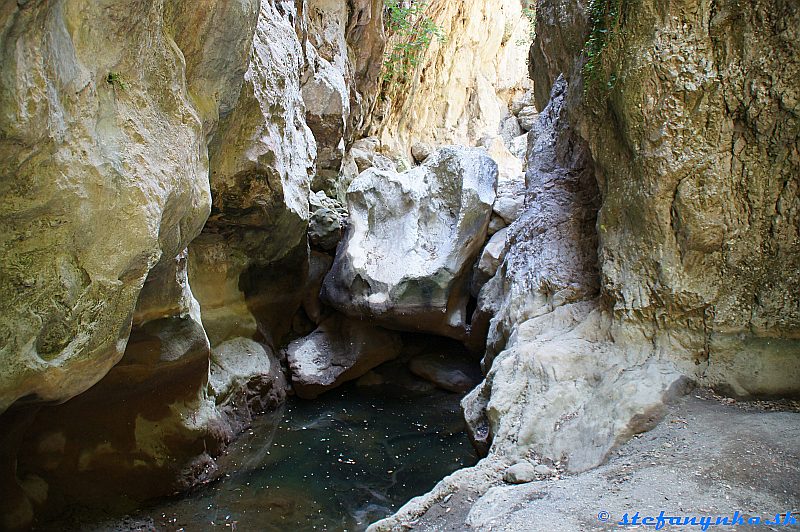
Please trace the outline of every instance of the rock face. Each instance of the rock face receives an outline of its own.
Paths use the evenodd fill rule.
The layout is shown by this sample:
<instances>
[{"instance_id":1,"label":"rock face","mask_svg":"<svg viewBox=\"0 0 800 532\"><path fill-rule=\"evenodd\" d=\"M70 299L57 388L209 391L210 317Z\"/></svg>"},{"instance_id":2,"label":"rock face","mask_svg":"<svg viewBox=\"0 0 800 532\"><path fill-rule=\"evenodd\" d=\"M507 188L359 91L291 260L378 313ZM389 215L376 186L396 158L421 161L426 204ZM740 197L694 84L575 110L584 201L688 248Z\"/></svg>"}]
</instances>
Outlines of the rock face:
<instances>
[{"instance_id":1,"label":"rock face","mask_svg":"<svg viewBox=\"0 0 800 532\"><path fill-rule=\"evenodd\" d=\"M678 329L684 358L703 382L740 395L798 394L800 366L800 210L800 106L797 99L800 65L797 49L800 8L778 1L759 1L741 5L728 0L714 7L713 17L706 9L671 2L668 18L655 15L655 4L631 14L623 29L633 28L636 38L630 41L613 32L596 70L603 81L617 68L619 80L601 100L590 100L581 129L594 154L603 203L598 215L601 270L604 292L613 303L614 312L627 320L637 315L656 325L656 343L668 346L663 337ZM618 65L611 59L618 49L623 55L637 48L637 60ZM650 60L658 66L646 76L626 76ZM612 115L623 119L613 127L605 121ZM605 135L613 141L598 142Z\"/></svg>"},{"instance_id":2,"label":"rock face","mask_svg":"<svg viewBox=\"0 0 800 532\"><path fill-rule=\"evenodd\" d=\"M443 2L427 12L448 39L444 42L435 39L415 70L408 73L408 84L389 83L385 85L373 115L369 132L379 137L384 145L393 152L407 153L416 142L428 142L435 145L448 144L474 145L486 134L499 135L502 121L509 117L509 103L530 88L526 73L527 42L530 35L529 21L522 13L522 3L518 0L478 0L474 2ZM386 48L391 50L397 42L390 39ZM512 135L522 133L517 129Z\"/></svg>"},{"instance_id":3,"label":"rock face","mask_svg":"<svg viewBox=\"0 0 800 532\"><path fill-rule=\"evenodd\" d=\"M352 142L353 133L363 119L365 109L369 107L374 96L381 62L374 59L381 56L385 39L383 31L383 0L359 0L352 2L325 0L309 0L302 15L305 21L304 35L308 38L304 43L306 63L302 78L302 94L306 109L306 120L314 135L318 152L317 171L312 182L314 191L324 191L333 197L342 195L347 185L340 178L345 147Z\"/></svg>"},{"instance_id":4,"label":"rock face","mask_svg":"<svg viewBox=\"0 0 800 532\"><path fill-rule=\"evenodd\" d=\"M130 498L165 492L201 479L213 466L201 445L208 436L210 454L226 437L215 429L216 412L205 396L209 346L187 278L185 249L204 224L210 210L207 140L221 113L229 112L239 93L258 13L258 2L171 4L116 1L89 6L81 2L7 4L0 12L2 50L0 92L0 172L2 176L3 261L0 288L4 300L0 325L0 412L16 402L0 421L8 440L4 442L2 486L2 528L25 527L37 507L46 506L55 512L66 497L90 499L103 492L111 498L122 485L130 484ZM57 403L70 400L62 406L23 406L39 402Z\"/></svg>"},{"instance_id":5,"label":"rock face","mask_svg":"<svg viewBox=\"0 0 800 532\"><path fill-rule=\"evenodd\" d=\"M334 388L347 381L357 379L375 367L398 356L402 347L402 343L399 334L336 315L323 322L311 335L291 342L287 349L287 357L291 371L293 388L298 396L305 399L313 399L326 390Z\"/></svg>"},{"instance_id":6,"label":"rock face","mask_svg":"<svg viewBox=\"0 0 800 532\"><path fill-rule=\"evenodd\" d=\"M454 487L486 486L486 477L499 479L507 466L535 456L559 462L572 472L594 467L619 443L659 422L667 402L694 381L744 396L800 394L799 277L800 158L796 148L800 134L800 112L795 87L800 86L800 64L796 50L799 8L779 1L695 3L646 1L632 5L622 2L618 27L603 19L589 20L586 2L548 0L537 3L537 37L530 56L537 108L543 110L529 132L528 188L523 215L508 228L505 260L480 294L478 316L489 324L485 382L462 402L473 436L490 453L482 465L443 482L427 496L420 498L370 530L400 529ZM586 68L581 53L592 28L603 47ZM517 501L522 488L508 487L512 500ZM494 520L496 510L483 512Z\"/></svg>"},{"instance_id":7,"label":"rock face","mask_svg":"<svg viewBox=\"0 0 800 532\"><path fill-rule=\"evenodd\" d=\"M87 7L83 2L8 4L0 11L3 78L0 87L0 174L4 175L2 197L2 242L0 334L0 412L18 399L62 402L85 390L102 378L124 353L134 305L149 271L161 260L172 261L200 231L211 207L207 176L206 134L238 93L255 22L257 3L245 1L223 6L208 1L168 11L162 4L121 1ZM212 67L213 57L191 55L199 42L227 58L226 63ZM183 54L172 38L186 25L193 25L193 35L185 38ZM227 21L228 33L209 30L212 22ZM212 93L219 97L197 104Z\"/></svg>"},{"instance_id":8,"label":"rock face","mask_svg":"<svg viewBox=\"0 0 800 532\"><path fill-rule=\"evenodd\" d=\"M661 22L639 10L624 22L637 38L625 41L659 66L655 94L648 78L624 75L637 69L637 62L612 65L612 58L634 53L626 49L609 52L597 68L615 69L620 82L597 102L591 89L585 93L578 66L566 73L575 81L555 80L548 106L531 131L526 212L509 228L507 256L496 278L488 283L482 296L491 318L485 367L490 369L485 383L466 400L474 432L493 440L492 453L513 458L531 450L554 459L568 457L570 469L579 470L599 464L613 445L657 420L663 404L690 379L741 394L797 394L799 372L797 254L797 178L800 161L788 148L782 158L757 149L760 127L772 145L789 147L798 140L797 113L780 105L790 85L775 84L774 100L764 99L748 112L730 102L748 101L734 72L751 72L755 79L769 80L780 70L796 81L800 72L796 57L769 55L788 37L780 32L758 38L755 45L774 63L759 66L724 36L734 33L729 25L767 9L764 3L748 14L732 7L722 10L709 36L683 22L701 16L674 6L676 22ZM544 36L537 43L541 57L558 58L580 50L549 49L560 45ZM694 75L691 86L668 73L674 70ZM546 19L558 10L549 5L539 12ZM778 264L780 282L764 267ZM563 27L574 11L560 10ZM526 389L538 390L522 401L519 395ZM696 100L686 100L686 90L695 91ZM624 44L611 36L610 49ZM737 57L734 67L720 57ZM655 35L640 29L656 25ZM612 125L611 115L626 118ZM572 27L583 24L579 15Z\"/></svg>"},{"instance_id":9,"label":"rock face","mask_svg":"<svg viewBox=\"0 0 800 532\"><path fill-rule=\"evenodd\" d=\"M249 67L239 99L232 111L222 122L210 149L212 195L214 199L211 215L200 237L192 243L190 274L200 288L197 293L213 345L238 336L252 338L258 334L274 346L289 329L293 309L299 309L307 264L306 234L309 216L308 195L316 148L313 136L305 123L300 78L304 58L301 44L292 23L299 15L284 4L263 2L255 34ZM266 321L267 308L281 306L286 319L279 323ZM293 284L296 290L285 290Z\"/></svg>"},{"instance_id":10,"label":"rock face","mask_svg":"<svg viewBox=\"0 0 800 532\"><path fill-rule=\"evenodd\" d=\"M308 183L314 166L315 141L305 123L299 78L305 59L294 23L302 20L290 2L231 2L167 3L107 2L100 8L73 2L8 5L0 11L2 50L0 172L7 177L2 202L4 263L0 290L5 296L0 328L0 411L17 402L0 420L4 434L2 528L24 527L41 507L53 512L72 501L128 505L144 498L168 494L216 475L214 457L257 413L273 407L284 398L285 381L270 346L290 329L292 309L301 306L307 266ZM201 236L192 243L187 277L187 245L199 234L211 209L211 217ZM43 401L66 402L60 406L24 406ZM189 276L194 280L200 307L190 288Z\"/></svg>"},{"instance_id":11,"label":"rock face","mask_svg":"<svg viewBox=\"0 0 800 532\"><path fill-rule=\"evenodd\" d=\"M351 184L347 195L350 225L322 291L323 300L350 317L367 318L391 328L432 332L455 338L463 338L467 331L468 276L484 240L494 198L497 174L496 164L480 150L452 147L445 147L429 157L423 165L401 174L373 169L365 171Z\"/></svg>"},{"instance_id":12,"label":"rock face","mask_svg":"<svg viewBox=\"0 0 800 532\"><path fill-rule=\"evenodd\" d=\"M569 126L566 118L567 84L562 78L556 82L550 102L531 134L533 141L529 149L527 207L518 221L508 228L506 256L495 278L487 284L481 297L494 315L489 330L484 366L488 371L486 380L465 399L465 409L473 436L482 445L492 441L491 454L515 463L531 452L554 459L568 457L569 467L579 471L597 465L621 435L645 429L634 421L641 413L654 412L682 381L680 372L667 360L660 360L642 344L628 351L608 339L611 317L598 301L597 242L594 230L600 199L587 146Z\"/></svg>"}]
</instances>

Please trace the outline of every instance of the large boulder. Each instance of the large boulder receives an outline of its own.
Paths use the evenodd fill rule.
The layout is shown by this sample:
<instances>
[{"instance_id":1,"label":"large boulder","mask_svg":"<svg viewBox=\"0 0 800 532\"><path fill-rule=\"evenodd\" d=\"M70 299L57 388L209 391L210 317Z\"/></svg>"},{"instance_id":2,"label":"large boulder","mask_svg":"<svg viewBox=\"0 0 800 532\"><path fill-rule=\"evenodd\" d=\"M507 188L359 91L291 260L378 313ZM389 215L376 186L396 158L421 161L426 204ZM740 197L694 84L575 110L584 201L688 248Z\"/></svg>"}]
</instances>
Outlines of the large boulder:
<instances>
[{"instance_id":1,"label":"large boulder","mask_svg":"<svg viewBox=\"0 0 800 532\"><path fill-rule=\"evenodd\" d=\"M402 341L399 334L338 315L334 315L322 323L311 335L291 342L286 350L294 391L300 398L313 399L325 391L334 388L347 381L359 378L373 368L398 356L402 347Z\"/></svg>"},{"instance_id":2,"label":"large boulder","mask_svg":"<svg viewBox=\"0 0 800 532\"><path fill-rule=\"evenodd\" d=\"M274 410L285 400L287 383L279 361L270 349L262 344L246 338L236 338L227 341L212 349L208 386L208 393L224 416L226 432L231 435L239 433L250 424L254 415Z\"/></svg>"},{"instance_id":3,"label":"large boulder","mask_svg":"<svg viewBox=\"0 0 800 532\"><path fill-rule=\"evenodd\" d=\"M335 262L323 285L322 300L351 317L371 319L390 328L430 332L459 339L466 335L469 272L484 242L495 196L497 165L483 150L457 147L445 147L429 157L423 165L401 174L372 168L364 172L351 184L347 195L350 223L344 242L339 248Z\"/></svg>"}]
</instances>

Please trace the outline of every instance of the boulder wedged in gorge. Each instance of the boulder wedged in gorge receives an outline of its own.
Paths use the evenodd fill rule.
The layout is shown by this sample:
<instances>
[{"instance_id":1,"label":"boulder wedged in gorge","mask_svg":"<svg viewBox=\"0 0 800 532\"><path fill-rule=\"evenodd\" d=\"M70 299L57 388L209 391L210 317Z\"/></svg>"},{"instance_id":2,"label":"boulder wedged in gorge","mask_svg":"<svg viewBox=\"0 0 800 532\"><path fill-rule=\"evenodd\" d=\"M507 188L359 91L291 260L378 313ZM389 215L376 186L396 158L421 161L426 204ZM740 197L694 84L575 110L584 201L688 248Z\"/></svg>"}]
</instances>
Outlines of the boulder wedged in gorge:
<instances>
[{"instance_id":1,"label":"boulder wedged in gorge","mask_svg":"<svg viewBox=\"0 0 800 532\"><path fill-rule=\"evenodd\" d=\"M481 150L458 147L445 147L429 157L423 165L403 173L370 169L360 174L350 186L347 196L350 224L322 290L322 300L350 317L371 320L386 327L404 330L430 332L458 339L466 336L469 273L484 242L495 195L497 164Z\"/></svg>"},{"instance_id":2,"label":"boulder wedged in gorge","mask_svg":"<svg viewBox=\"0 0 800 532\"><path fill-rule=\"evenodd\" d=\"M337 314L323 321L316 330L309 335L291 342L287 349L287 358L291 374L293 389L298 396L305 399L314 399L320 394L347 381L357 379L372 369L398 356L402 348L402 340L398 333L345 317Z\"/></svg>"}]
</instances>

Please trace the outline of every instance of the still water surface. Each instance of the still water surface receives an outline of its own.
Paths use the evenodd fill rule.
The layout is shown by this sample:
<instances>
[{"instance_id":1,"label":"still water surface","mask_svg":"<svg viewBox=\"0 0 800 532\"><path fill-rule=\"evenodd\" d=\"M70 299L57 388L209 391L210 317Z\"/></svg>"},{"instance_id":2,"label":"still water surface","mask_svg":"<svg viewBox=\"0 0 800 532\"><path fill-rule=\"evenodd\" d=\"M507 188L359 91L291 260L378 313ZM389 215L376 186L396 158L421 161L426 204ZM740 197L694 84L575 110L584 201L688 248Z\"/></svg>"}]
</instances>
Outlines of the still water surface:
<instances>
[{"instance_id":1,"label":"still water surface","mask_svg":"<svg viewBox=\"0 0 800 532\"><path fill-rule=\"evenodd\" d=\"M193 532L205 530L310 531L361 531L370 523L390 514L411 498L429 491L439 480L457 469L475 464L477 458L467 438L459 406L459 395L437 390L412 397L371 394L351 385L331 392L314 401L290 400L284 410L273 418L262 417L234 446L226 458L228 477L193 494L142 509L136 517L146 517L160 530Z\"/></svg>"}]
</instances>

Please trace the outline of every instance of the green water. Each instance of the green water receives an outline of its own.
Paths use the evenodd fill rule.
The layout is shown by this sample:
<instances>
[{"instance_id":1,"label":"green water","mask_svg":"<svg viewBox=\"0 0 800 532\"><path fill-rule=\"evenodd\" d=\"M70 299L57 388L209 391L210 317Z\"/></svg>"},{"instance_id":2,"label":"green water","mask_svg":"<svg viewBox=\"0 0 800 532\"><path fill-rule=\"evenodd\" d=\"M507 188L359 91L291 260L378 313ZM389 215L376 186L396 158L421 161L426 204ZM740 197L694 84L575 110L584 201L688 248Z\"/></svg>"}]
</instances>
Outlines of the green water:
<instances>
[{"instance_id":1,"label":"green water","mask_svg":"<svg viewBox=\"0 0 800 532\"><path fill-rule=\"evenodd\" d=\"M467 438L459 406L460 395L436 390L414 397L390 396L367 393L352 385L328 393L314 401L289 400L276 427L274 419L263 417L236 443L224 461L228 477L191 495L143 509L133 518L140 523L143 517L159 530L178 531L224 530L285 531L363 531L368 524L388 515L410 499L431 489L439 480L457 469L474 464L478 460Z\"/></svg>"}]
</instances>

